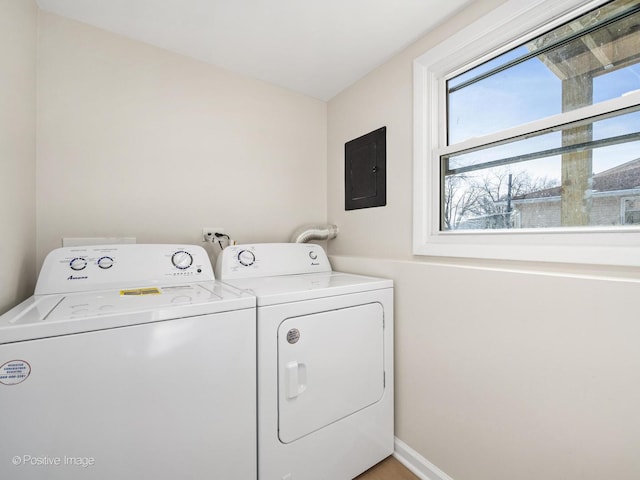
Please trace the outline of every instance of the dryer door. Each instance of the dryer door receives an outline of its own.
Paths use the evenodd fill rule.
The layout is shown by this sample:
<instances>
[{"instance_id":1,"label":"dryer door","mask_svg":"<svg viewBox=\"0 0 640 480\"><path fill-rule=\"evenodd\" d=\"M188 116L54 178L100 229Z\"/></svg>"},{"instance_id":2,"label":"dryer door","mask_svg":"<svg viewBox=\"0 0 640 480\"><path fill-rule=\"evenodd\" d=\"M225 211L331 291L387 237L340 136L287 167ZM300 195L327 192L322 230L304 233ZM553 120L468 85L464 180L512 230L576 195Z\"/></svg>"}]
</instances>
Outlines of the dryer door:
<instances>
[{"instance_id":1,"label":"dryer door","mask_svg":"<svg viewBox=\"0 0 640 480\"><path fill-rule=\"evenodd\" d=\"M380 400L384 392L383 307L379 302L290 318L281 323L278 330L278 372L279 438L282 443L289 443L346 417Z\"/></svg>"}]
</instances>

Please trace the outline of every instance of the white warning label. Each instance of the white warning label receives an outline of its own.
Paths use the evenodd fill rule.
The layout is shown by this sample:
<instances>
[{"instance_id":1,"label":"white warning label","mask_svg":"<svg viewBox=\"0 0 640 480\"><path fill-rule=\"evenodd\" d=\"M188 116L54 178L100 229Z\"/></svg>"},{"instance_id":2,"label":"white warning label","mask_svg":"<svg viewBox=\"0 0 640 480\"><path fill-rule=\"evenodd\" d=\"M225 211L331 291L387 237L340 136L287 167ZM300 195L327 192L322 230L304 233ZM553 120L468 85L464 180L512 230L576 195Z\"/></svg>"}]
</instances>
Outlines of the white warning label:
<instances>
[{"instance_id":1,"label":"white warning label","mask_svg":"<svg viewBox=\"0 0 640 480\"><path fill-rule=\"evenodd\" d=\"M31 368L28 362L21 360L12 360L5 363L0 366L0 384L7 385L13 385L21 383L27 379L31 372Z\"/></svg>"}]
</instances>

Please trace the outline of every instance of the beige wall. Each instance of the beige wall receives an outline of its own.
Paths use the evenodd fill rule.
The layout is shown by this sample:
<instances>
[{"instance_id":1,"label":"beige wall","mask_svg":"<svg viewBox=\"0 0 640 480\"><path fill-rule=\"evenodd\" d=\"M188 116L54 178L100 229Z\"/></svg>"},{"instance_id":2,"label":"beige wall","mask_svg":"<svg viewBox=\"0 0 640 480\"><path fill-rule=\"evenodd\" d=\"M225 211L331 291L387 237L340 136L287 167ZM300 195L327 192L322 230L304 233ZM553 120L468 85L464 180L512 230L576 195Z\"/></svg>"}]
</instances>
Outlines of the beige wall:
<instances>
[{"instance_id":1,"label":"beige wall","mask_svg":"<svg viewBox=\"0 0 640 480\"><path fill-rule=\"evenodd\" d=\"M640 441L640 422L637 410L640 400L638 340L640 329L636 313L640 282L605 277L433 263L334 256L330 258L335 269L391 277L395 283L396 436L456 480L600 480L604 478L640 479L638 452Z\"/></svg>"},{"instance_id":2,"label":"beige wall","mask_svg":"<svg viewBox=\"0 0 640 480\"><path fill-rule=\"evenodd\" d=\"M60 245L61 236L136 236L138 242L200 242L202 226L223 227L239 241L286 241L293 230L304 222L326 222L326 103L226 71L56 15L40 12L38 74L38 159L37 192L38 262L50 250Z\"/></svg>"},{"instance_id":3,"label":"beige wall","mask_svg":"<svg viewBox=\"0 0 640 480\"><path fill-rule=\"evenodd\" d=\"M36 233L35 226L35 173L36 155L35 151L36 93L36 30L37 8L33 0L0 0L0 79L0 236L0 256L2 260L0 271L0 314L31 294L34 286Z\"/></svg>"},{"instance_id":4,"label":"beige wall","mask_svg":"<svg viewBox=\"0 0 640 480\"><path fill-rule=\"evenodd\" d=\"M640 273L639 269L413 257L411 251L412 227L412 59L501 3L497 0L482 0L454 18L330 101L328 107L328 221L340 225L340 237L328 243L334 269L392 277L396 286L396 436L456 480L498 480L640 478L637 448L640 443L640 424L637 410L640 400L640 354L636 345L640 330L637 320L637 299L640 294ZM387 207L344 212L344 143L386 124L387 128Z\"/></svg>"}]
</instances>

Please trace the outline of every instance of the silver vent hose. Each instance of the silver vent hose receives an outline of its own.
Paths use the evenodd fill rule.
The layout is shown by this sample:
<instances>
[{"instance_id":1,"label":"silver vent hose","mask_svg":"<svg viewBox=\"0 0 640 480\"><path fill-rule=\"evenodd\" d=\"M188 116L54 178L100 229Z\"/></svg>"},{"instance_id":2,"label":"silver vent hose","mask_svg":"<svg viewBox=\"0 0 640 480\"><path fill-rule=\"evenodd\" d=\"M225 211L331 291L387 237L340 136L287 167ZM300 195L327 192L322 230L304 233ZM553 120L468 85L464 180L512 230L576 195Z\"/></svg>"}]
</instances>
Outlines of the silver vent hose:
<instances>
[{"instance_id":1,"label":"silver vent hose","mask_svg":"<svg viewBox=\"0 0 640 480\"><path fill-rule=\"evenodd\" d=\"M306 243L313 240L328 240L333 239L337 236L338 230L337 225L327 224L328 225L318 224L307 224L298 228L292 235L290 241L293 243Z\"/></svg>"}]
</instances>

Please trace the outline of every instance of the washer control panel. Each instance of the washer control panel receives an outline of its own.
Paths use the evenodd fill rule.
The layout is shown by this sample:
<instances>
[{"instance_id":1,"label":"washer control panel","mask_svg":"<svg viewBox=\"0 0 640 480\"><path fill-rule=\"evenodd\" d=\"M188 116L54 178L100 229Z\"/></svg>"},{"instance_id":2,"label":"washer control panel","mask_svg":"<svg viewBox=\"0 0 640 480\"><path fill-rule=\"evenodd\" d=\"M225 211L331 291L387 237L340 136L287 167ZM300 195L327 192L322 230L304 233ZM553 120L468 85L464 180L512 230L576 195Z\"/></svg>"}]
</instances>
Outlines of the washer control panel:
<instances>
[{"instance_id":1,"label":"washer control panel","mask_svg":"<svg viewBox=\"0 0 640 480\"><path fill-rule=\"evenodd\" d=\"M289 243L273 243L269 244L253 244L229 246L222 251L218 256L215 269L216 278L223 280L233 279L324 272L331 272L331 267L324 249L320 246L315 244Z\"/></svg>"},{"instance_id":2,"label":"washer control panel","mask_svg":"<svg viewBox=\"0 0 640 480\"><path fill-rule=\"evenodd\" d=\"M192 245L142 244L97 245L82 247L66 247L53 250L46 258L36 284L35 294L67 293L136 286L163 285L170 285L188 283L196 281L211 281L215 279L209 257L203 247Z\"/></svg>"}]
</instances>

